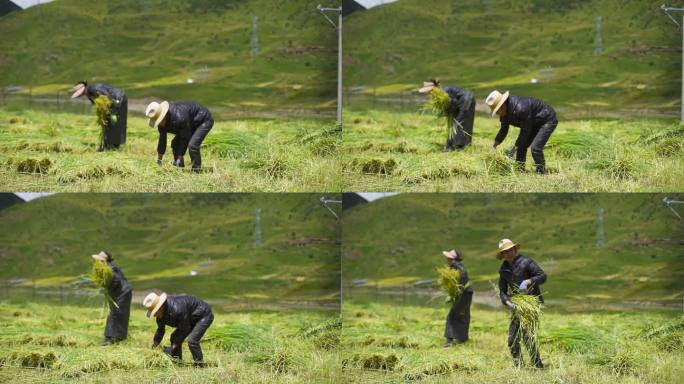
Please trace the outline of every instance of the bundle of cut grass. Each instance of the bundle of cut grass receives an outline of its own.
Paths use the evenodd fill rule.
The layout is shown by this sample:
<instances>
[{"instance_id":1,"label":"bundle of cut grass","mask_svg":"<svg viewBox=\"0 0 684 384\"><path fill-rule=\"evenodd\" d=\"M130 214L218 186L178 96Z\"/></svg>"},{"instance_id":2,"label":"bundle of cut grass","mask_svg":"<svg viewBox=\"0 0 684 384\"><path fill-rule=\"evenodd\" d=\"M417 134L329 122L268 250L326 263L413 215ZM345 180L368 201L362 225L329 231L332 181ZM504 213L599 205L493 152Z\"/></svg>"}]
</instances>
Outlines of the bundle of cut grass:
<instances>
[{"instance_id":1,"label":"bundle of cut grass","mask_svg":"<svg viewBox=\"0 0 684 384\"><path fill-rule=\"evenodd\" d=\"M393 353L386 356L381 354L372 354L368 355L356 354L350 359L345 359L342 363L343 367L349 366L351 364L357 365L369 370L381 370L392 371L399 366L400 359Z\"/></svg>"},{"instance_id":2,"label":"bundle of cut grass","mask_svg":"<svg viewBox=\"0 0 684 384\"><path fill-rule=\"evenodd\" d=\"M423 111L431 113L435 113L441 116L447 115L447 110L450 106L451 100L448 94L442 89L438 87L434 87L430 93L430 98L423 107Z\"/></svg>"},{"instance_id":3,"label":"bundle of cut grass","mask_svg":"<svg viewBox=\"0 0 684 384\"><path fill-rule=\"evenodd\" d=\"M595 153L600 152L605 143L605 138L600 136L584 132L570 131L563 134L552 137L548 145L549 148L555 149L562 156L566 158L586 158Z\"/></svg>"},{"instance_id":4,"label":"bundle of cut grass","mask_svg":"<svg viewBox=\"0 0 684 384\"><path fill-rule=\"evenodd\" d=\"M448 296L448 302L455 303L459 301L463 291L467 288L468 284L463 285L460 283L461 279L461 270L452 268L448 266L442 266L437 269L439 276L439 283L441 288Z\"/></svg>"},{"instance_id":5,"label":"bundle of cut grass","mask_svg":"<svg viewBox=\"0 0 684 384\"><path fill-rule=\"evenodd\" d=\"M554 344L566 351L573 352L587 352L602 344L604 338L602 334L595 329L579 326L574 327L563 327L550 330L546 335L540 337L540 342Z\"/></svg>"},{"instance_id":6,"label":"bundle of cut grass","mask_svg":"<svg viewBox=\"0 0 684 384\"><path fill-rule=\"evenodd\" d=\"M524 294L516 294L511 297L511 302L517 307L512 315L518 318L521 330L535 340L539 326L539 322L542 312L540 304L536 296Z\"/></svg>"},{"instance_id":7,"label":"bundle of cut grass","mask_svg":"<svg viewBox=\"0 0 684 384\"><path fill-rule=\"evenodd\" d=\"M106 131L111 114L111 101L108 97L104 96L98 96L94 102L96 115L97 117L97 122L101 129L100 136L100 143L103 143Z\"/></svg>"},{"instance_id":8,"label":"bundle of cut grass","mask_svg":"<svg viewBox=\"0 0 684 384\"><path fill-rule=\"evenodd\" d=\"M517 166L517 163L512 159L508 157L504 154L498 151L494 152L489 152L484 155L484 160L486 169L489 174L495 174L505 176L514 174Z\"/></svg>"},{"instance_id":9,"label":"bundle of cut grass","mask_svg":"<svg viewBox=\"0 0 684 384\"><path fill-rule=\"evenodd\" d=\"M210 151L221 157L228 158L239 158L254 150L255 145L254 140L243 133L237 132L227 132L214 135L209 135L203 144Z\"/></svg>"},{"instance_id":10,"label":"bundle of cut grass","mask_svg":"<svg viewBox=\"0 0 684 384\"><path fill-rule=\"evenodd\" d=\"M264 343L265 339L264 333L261 329L251 326L237 323L233 323L221 328L213 329L205 340L214 342L217 347L227 351L235 351L242 352L259 346Z\"/></svg>"},{"instance_id":11,"label":"bundle of cut grass","mask_svg":"<svg viewBox=\"0 0 684 384\"><path fill-rule=\"evenodd\" d=\"M109 293L108 289L111 284L113 277L113 273L111 268L105 261L97 260L93 264L91 272L91 276L93 281L103 289L105 298L105 306L110 302L118 308L118 306Z\"/></svg>"}]
</instances>

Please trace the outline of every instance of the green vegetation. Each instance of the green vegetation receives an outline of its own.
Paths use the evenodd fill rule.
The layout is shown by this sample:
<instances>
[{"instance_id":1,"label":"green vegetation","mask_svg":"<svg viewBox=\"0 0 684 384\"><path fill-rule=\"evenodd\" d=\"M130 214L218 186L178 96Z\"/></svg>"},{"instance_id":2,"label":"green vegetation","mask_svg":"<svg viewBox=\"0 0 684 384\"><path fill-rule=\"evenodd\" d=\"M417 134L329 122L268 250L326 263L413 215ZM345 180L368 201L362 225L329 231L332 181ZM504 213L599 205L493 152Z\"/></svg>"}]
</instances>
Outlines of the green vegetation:
<instances>
[{"instance_id":1,"label":"green vegetation","mask_svg":"<svg viewBox=\"0 0 684 384\"><path fill-rule=\"evenodd\" d=\"M681 315L673 311L652 310L640 312L582 311L565 312L562 307L549 305L540 326L540 352L546 368L542 371L529 368L515 369L506 344L509 316L507 310L473 306L469 342L446 349L442 348L444 323L448 310L442 307L405 306L363 302L354 299L346 301L343 308L342 355L345 382L354 383L382 382L393 383L417 381L433 383L481 383L580 382L603 383L628 382L668 383L677 382L684 373L684 343L675 343L671 352L662 350L658 341L645 336L644 332L655 325L659 326L682 321ZM390 345L384 341L408 339L412 342L407 346ZM684 331L680 329L672 332L682 339ZM523 351L524 361L530 363L527 354Z\"/></svg>"},{"instance_id":2,"label":"green vegetation","mask_svg":"<svg viewBox=\"0 0 684 384\"><path fill-rule=\"evenodd\" d=\"M125 89L132 106L143 103L150 97L174 100L193 100L208 106L215 117L254 115L280 116L284 115L331 116L335 100L336 34L326 21L317 15L315 8L318 2L311 0L288 2L269 0L228 0L219 2L203 0L141 1L137 0L109 0L85 3L79 0L61 0L0 17L0 88L20 85L22 94L44 99L57 97L58 91L65 99L67 90L77 81L101 82ZM253 17L257 17L258 52L252 56L251 37Z\"/></svg>"},{"instance_id":3,"label":"green vegetation","mask_svg":"<svg viewBox=\"0 0 684 384\"><path fill-rule=\"evenodd\" d=\"M362 94L396 98L399 93L417 89L422 82L437 76L444 85L453 85L473 89L478 100L483 100L492 89L541 98L557 108L563 118L581 113L613 112L619 110L641 113L645 110L674 114L679 108L681 86L678 76L681 64L681 34L656 5L649 2L610 0L562 1L490 0L468 0L456 2L448 0L402 0L397 2L350 15L345 21L345 40L354 42L345 47L345 83L349 86L366 86ZM602 54L594 54L597 16L601 16ZM356 107L369 107L355 102L353 96L350 101Z\"/></svg>"},{"instance_id":4,"label":"green vegetation","mask_svg":"<svg viewBox=\"0 0 684 384\"><path fill-rule=\"evenodd\" d=\"M157 349L150 349L156 326L153 320L147 319L141 306L136 303L132 306L129 338L124 342L104 348L98 346L101 341L105 318L96 316L98 309L66 306L47 306L34 303L12 304L2 302L0 313L3 330L0 334L0 382L101 382L120 381L142 383L175 382L193 383L222 382L275 383L341 382L338 356L339 340L334 347L320 348L314 338L303 336L306 331L340 319L337 312L300 311L294 312L249 312L215 313L215 320L203 338L201 344L208 367L201 369L194 368L189 364L192 360L187 345L183 346L184 364L177 364ZM161 345L169 345L168 334Z\"/></svg>"},{"instance_id":5,"label":"green vegetation","mask_svg":"<svg viewBox=\"0 0 684 384\"><path fill-rule=\"evenodd\" d=\"M107 192L136 191L157 192L190 191L341 191L341 168L336 155L341 143L341 133L331 122L327 127L319 120L304 119L279 121L273 120L253 120L217 121L202 146L203 174L192 174L188 169L173 168L170 144L162 167L156 165L158 132L149 128L145 119L129 116L127 142L120 150L97 152L100 130L92 116L26 110L19 112L0 109L0 189L8 191L103 191Z\"/></svg>"},{"instance_id":6,"label":"green vegetation","mask_svg":"<svg viewBox=\"0 0 684 384\"><path fill-rule=\"evenodd\" d=\"M499 127L499 120L478 115L475 120L472 145L462 151L443 153L446 140L443 119L417 113L401 113L372 110L367 111L349 110L345 114L344 143L340 155L344 190L353 191L524 192L601 192L669 191L680 190L684 184L681 176L684 172L684 130L678 122L663 118L584 120L561 121L546 146L545 155L549 174L541 176L535 174L533 157L528 151L526 168L521 170L502 153L513 147L519 132L518 128L511 128L507 137L495 154L489 151Z\"/></svg>"},{"instance_id":7,"label":"green vegetation","mask_svg":"<svg viewBox=\"0 0 684 384\"><path fill-rule=\"evenodd\" d=\"M412 286L415 281L435 279L434 265L443 260L442 250L455 248L464 253L464 264L475 292L474 302L492 302L491 281L496 283L501 262L496 257L498 240L506 237L521 244L520 253L534 259L548 275L548 281L541 287L546 303L561 303L569 309L667 306L681 308L684 271L680 242L684 230L677 218L662 202L663 196L684 201L682 194L401 194L345 210L343 215L342 260L343 286L347 286L357 279L365 279L369 288L377 284L380 290L396 289L400 294L403 287L417 295L426 289ZM599 210L603 210L603 238L599 233ZM351 291L352 297L362 296L363 286ZM432 287L439 289L436 280Z\"/></svg>"},{"instance_id":8,"label":"green vegetation","mask_svg":"<svg viewBox=\"0 0 684 384\"><path fill-rule=\"evenodd\" d=\"M447 296L448 300L453 303L457 303L466 287L460 283L461 279L461 271L458 269L454 269L447 266L442 266L437 269L439 277L439 283L441 288Z\"/></svg>"},{"instance_id":9,"label":"green vegetation","mask_svg":"<svg viewBox=\"0 0 684 384\"><path fill-rule=\"evenodd\" d=\"M319 202L319 194L58 194L0 211L0 219L6 228L0 236L0 279L25 278L24 286L31 287L34 279L37 288L57 290L57 285L70 286L81 277L89 277L92 261L91 254L104 250L110 252L138 294L152 289L175 293L187 293L211 300L219 307L303 305L331 307L338 307L340 270L338 222ZM260 209L261 244L256 244L256 213Z\"/></svg>"}]
</instances>

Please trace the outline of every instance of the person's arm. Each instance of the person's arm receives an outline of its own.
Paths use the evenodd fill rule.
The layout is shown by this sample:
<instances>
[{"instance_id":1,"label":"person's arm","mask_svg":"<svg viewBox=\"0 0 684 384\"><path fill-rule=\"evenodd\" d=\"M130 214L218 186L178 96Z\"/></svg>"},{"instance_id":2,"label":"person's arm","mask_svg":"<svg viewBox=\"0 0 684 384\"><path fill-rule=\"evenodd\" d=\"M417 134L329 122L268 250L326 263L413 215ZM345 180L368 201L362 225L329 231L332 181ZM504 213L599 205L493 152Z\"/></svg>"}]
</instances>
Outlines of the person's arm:
<instances>
[{"instance_id":1,"label":"person's arm","mask_svg":"<svg viewBox=\"0 0 684 384\"><path fill-rule=\"evenodd\" d=\"M163 322L159 319L156 320L157 324L157 328L158 327L153 339L153 343L152 348L156 348L161 342L163 339L165 332L165 326Z\"/></svg>"},{"instance_id":2,"label":"person's arm","mask_svg":"<svg viewBox=\"0 0 684 384\"><path fill-rule=\"evenodd\" d=\"M463 286L466 286L467 282L468 284L469 279L467 271L464 266L460 265L459 264L459 268L461 272L461 274L459 284Z\"/></svg>"},{"instance_id":3,"label":"person's arm","mask_svg":"<svg viewBox=\"0 0 684 384\"><path fill-rule=\"evenodd\" d=\"M543 270L539 266L535 261L531 260L530 259L530 263L528 267L528 272L532 277L529 278L530 284L531 286L533 284L540 285L546 282L547 276Z\"/></svg>"},{"instance_id":4,"label":"person's arm","mask_svg":"<svg viewBox=\"0 0 684 384\"><path fill-rule=\"evenodd\" d=\"M504 117L502 117L501 119L500 117L501 126L494 140L493 148L495 148L502 143L505 139L508 133L509 127L508 119Z\"/></svg>"},{"instance_id":5,"label":"person's arm","mask_svg":"<svg viewBox=\"0 0 684 384\"><path fill-rule=\"evenodd\" d=\"M166 149L167 141L167 135L166 131L161 129L162 128L158 128L159 132L159 138L157 152L158 152L158 156L157 163L161 164L162 159Z\"/></svg>"},{"instance_id":6,"label":"person's arm","mask_svg":"<svg viewBox=\"0 0 684 384\"><path fill-rule=\"evenodd\" d=\"M509 305L510 301L510 297L508 295L508 284L504 278L500 274L499 283L500 299L504 305Z\"/></svg>"}]
</instances>

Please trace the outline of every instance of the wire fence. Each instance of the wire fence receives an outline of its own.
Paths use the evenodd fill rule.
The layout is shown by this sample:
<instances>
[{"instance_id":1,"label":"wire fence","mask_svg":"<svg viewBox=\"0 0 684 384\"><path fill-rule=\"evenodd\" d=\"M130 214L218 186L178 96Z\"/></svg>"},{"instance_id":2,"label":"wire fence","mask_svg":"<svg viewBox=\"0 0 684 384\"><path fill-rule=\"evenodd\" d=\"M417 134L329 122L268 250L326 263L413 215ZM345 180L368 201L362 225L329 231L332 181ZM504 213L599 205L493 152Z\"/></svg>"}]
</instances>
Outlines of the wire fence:
<instances>
[{"instance_id":1,"label":"wire fence","mask_svg":"<svg viewBox=\"0 0 684 384\"><path fill-rule=\"evenodd\" d=\"M104 301L103 295L99 290L83 287L78 287L71 285L60 285L45 287L36 285L35 281L16 285L9 282L4 282L0 290L0 300L12 303L33 302L53 304L94 307L103 305Z\"/></svg>"}]
</instances>

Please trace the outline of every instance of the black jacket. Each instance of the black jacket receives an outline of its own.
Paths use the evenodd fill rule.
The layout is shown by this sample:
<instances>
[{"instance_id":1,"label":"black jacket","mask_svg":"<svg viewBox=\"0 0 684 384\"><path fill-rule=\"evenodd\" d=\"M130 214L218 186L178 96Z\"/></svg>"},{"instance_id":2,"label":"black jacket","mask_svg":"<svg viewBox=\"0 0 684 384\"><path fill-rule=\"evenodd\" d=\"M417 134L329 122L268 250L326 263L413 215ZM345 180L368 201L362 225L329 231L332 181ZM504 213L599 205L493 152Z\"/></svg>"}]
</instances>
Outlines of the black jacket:
<instances>
[{"instance_id":1,"label":"black jacket","mask_svg":"<svg viewBox=\"0 0 684 384\"><path fill-rule=\"evenodd\" d=\"M557 120L555 111L551 106L540 100L532 97L510 95L507 100L507 114L500 118L501 127L495 138L495 142L499 143L503 142L508 133L509 126L512 125L520 128L520 133L516 141L515 146L523 148L529 146L539 128L546 122Z\"/></svg>"},{"instance_id":2,"label":"black jacket","mask_svg":"<svg viewBox=\"0 0 684 384\"><path fill-rule=\"evenodd\" d=\"M461 123L466 113L470 107L474 95L471 91L451 86L446 86L442 89L450 96L450 105L446 112L448 116L455 118Z\"/></svg>"},{"instance_id":3,"label":"black jacket","mask_svg":"<svg viewBox=\"0 0 684 384\"><path fill-rule=\"evenodd\" d=\"M124 98L125 98L125 94L124 90L116 88L103 84L95 83L97 84L89 84L86 88L86 95L90 102L94 104L95 100L100 96L104 96L108 97L113 104L119 105Z\"/></svg>"},{"instance_id":4,"label":"black jacket","mask_svg":"<svg viewBox=\"0 0 684 384\"><path fill-rule=\"evenodd\" d=\"M464 286L469 282L469 279L468 274L465 268L461 262L455 261L450 264L450 268L455 269L459 269L461 272L460 282L459 283ZM473 291L471 287L467 287L464 292L471 292Z\"/></svg>"},{"instance_id":5,"label":"black jacket","mask_svg":"<svg viewBox=\"0 0 684 384\"><path fill-rule=\"evenodd\" d=\"M202 300L194 296L188 295L186 296L169 296L164 304L164 312L161 318L156 319L158 328L154 337L154 343L158 344L163 340L166 325L176 328L176 331L171 334L171 344L180 345L187 336L192 330L195 324L204 317L212 314L210 306Z\"/></svg>"},{"instance_id":6,"label":"black jacket","mask_svg":"<svg viewBox=\"0 0 684 384\"><path fill-rule=\"evenodd\" d=\"M166 149L167 141L167 133L171 133L176 135L179 145L178 149L180 154L184 154L187 149L190 139L197 128L207 121L212 119L211 114L207 108L199 104L192 102L171 102L167 114L164 128L158 127L159 133L158 154L164 154Z\"/></svg>"},{"instance_id":7,"label":"black jacket","mask_svg":"<svg viewBox=\"0 0 684 384\"><path fill-rule=\"evenodd\" d=\"M123 294L127 293L132 291L132 287L125 277L121 269L117 265L112 262L108 262L108 265L112 268L113 277L110 286L108 287L108 291L111 297L115 299Z\"/></svg>"},{"instance_id":8,"label":"black jacket","mask_svg":"<svg viewBox=\"0 0 684 384\"><path fill-rule=\"evenodd\" d=\"M528 288L528 293L539 297L540 302L544 303L541 294L540 285L546 281L547 277L544 271L539 267L535 261L522 255L518 255L510 264L506 261L503 262L499 271L500 278L499 279L500 299L504 305L507 300L510 300L509 295L514 288L517 289L523 280L532 279L532 284Z\"/></svg>"}]
</instances>

